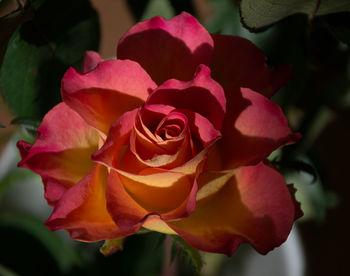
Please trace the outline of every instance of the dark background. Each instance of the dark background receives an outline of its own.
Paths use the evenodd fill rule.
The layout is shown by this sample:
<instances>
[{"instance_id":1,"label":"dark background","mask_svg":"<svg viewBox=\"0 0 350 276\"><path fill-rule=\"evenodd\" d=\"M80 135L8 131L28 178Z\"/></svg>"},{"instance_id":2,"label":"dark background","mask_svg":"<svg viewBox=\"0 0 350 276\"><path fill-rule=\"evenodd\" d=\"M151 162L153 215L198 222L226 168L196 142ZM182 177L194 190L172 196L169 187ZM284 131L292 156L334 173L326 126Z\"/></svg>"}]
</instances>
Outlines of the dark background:
<instances>
[{"instance_id":1,"label":"dark background","mask_svg":"<svg viewBox=\"0 0 350 276\"><path fill-rule=\"evenodd\" d=\"M39 178L15 168L19 158L14 145L15 141L24 137L32 139L33 130L42 117L59 99L59 82L68 66L79 66L84 50L95 49L106 59L114 57L117 42L124 32L136 22L157 15L161 15L169 18L183 10L190 12L211 32L244 36L252 41L262 49L269 59L269 64L292 64L294 71L294 80L285 88L281 89L273 99L280 104L288 118L293 129L303 135L301 142L277 154L277 163L289 181L294 183L298 189L297 197L301 202L305 215L297 224L297 232L300 238L306 276L339 275L349 275L348 252L350 245L348 222L350 210L349 158L350 126L350 14L346 12L310 18L304 14L292 15L258 33L252 33L243 27L239 19L238 7L230 0L154 1L93 0L90 7L89 1L50 1L55 3L33 10L38 21L33 24L29 10L22 14L22 10L17 11L17 1L7 0L0 2L0 17L13 12L12 16L0 19L0 64L4 67L0 81L0 124L5 127L0 129L0 275L145 275L160 275L162 268L162 235L156 233L136 235L127 239L124 250L106 258L98 252L99 244L84 244L70 240L65 233L52 233L42 226L50 211L41 198L43 193ZM249 249L244 246L230 258L206 256L206 264L202 275L232 275L237 268ZM34 99L37 105L23 103L9 95L20 90L21 78L31 66L38 66L39 74L33 78L33 85L21 99ZM196 272L185 257L176 259L173 265L180 275L191 275ZM8 55L9 38L20 28L18 35L26 44L19 44L20 52L13 51L11 58L4 59ZM45 36L35 32L37 22ZM51 55L49 47L54 47L56 55ZM87 29L89 34L81 36Z\"/></svg>"}]
</instances>

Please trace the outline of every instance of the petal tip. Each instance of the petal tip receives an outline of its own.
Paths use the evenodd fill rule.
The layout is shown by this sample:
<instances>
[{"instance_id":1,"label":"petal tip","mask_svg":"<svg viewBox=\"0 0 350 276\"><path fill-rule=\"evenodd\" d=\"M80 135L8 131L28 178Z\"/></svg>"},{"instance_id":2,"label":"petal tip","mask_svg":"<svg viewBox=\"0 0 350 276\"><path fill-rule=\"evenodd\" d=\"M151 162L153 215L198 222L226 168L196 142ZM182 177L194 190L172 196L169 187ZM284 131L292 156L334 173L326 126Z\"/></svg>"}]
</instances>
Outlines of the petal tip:
<instances>
[{"instance_id":1,"label":"petal tip","mask_svg":"<svg viewBox=\"0 0 350 276\"><path fill-rule=\"evenodd\" d=\"M211 71L209 67L203 64L200 64L197 68L195 74L194 73L194 78L199 78L203 76L204 77L210 77L211 73Z\"/></svg>"},{"instance_id":2,"label":"petal tip","mask_svg":"<svg viewBox=\"0 0 350 276\"><path fill-rule=\"evenodd\" d=\"M82 73L87 73L95 69L99 63L103 61L103 60L99 54L97 52L93 51L86 51L84 55L84 57L82 67Z\"/></svg>"}]
</instances>

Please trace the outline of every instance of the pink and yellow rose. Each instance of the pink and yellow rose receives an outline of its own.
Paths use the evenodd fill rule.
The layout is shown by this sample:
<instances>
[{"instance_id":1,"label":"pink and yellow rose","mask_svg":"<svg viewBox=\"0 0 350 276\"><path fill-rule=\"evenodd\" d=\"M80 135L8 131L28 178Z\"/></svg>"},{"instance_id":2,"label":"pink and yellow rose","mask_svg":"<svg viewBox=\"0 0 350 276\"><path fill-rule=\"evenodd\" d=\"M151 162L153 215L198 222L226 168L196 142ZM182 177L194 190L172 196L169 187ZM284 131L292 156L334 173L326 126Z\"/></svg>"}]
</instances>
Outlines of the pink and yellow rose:
<instances>
[{"instance_id":1,"label":"pink and yellow rose","mask_svg":"<svg viewBox=\"0 0 350 276\"><path fill-rule=\"evenodd\" d=\"M51 230L66 229L74 239L90 242L123 237L136 233L142 227L160 232L179 235L190 245L201 250L231 255L241 243L249 243L263 255L285 241L300 210L283 177L266 158L273 150L297 141L300 137L291 131L280 107L268 99L291 79L291 69L285 65L269 71L265 56L251 42L239 37L209 34L191 14L183 13L168 21L158 17L136 24L120 40L117 49L117 59L105 61L95 52L86 52L81 72L71 67L63 77L61 91L63 101L47 113L38 129L34 145L21 141L17 144L23 158L19 165L41 175L45 189L45 197L54 210L46 224Z\"/></svg>"}]
</instances>

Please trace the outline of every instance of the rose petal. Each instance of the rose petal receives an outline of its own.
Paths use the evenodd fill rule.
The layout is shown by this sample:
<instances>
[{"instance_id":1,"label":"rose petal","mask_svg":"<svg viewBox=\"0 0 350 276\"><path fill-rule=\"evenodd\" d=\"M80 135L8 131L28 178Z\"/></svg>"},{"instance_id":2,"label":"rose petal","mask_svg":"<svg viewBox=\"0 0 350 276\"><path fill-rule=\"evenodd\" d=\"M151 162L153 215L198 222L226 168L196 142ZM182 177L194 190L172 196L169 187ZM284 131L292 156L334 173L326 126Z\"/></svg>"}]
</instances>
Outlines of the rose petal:
<instances>
[{"instance_id":1,"label":"rose petal","mask_svg":"<svg viewBox=\"0 0 350 276\"><path fill-rule=\"evenodd\" d=\"M188 120L188 122L192 139L195 139L200 143L201 149L206 147L210 145L216 139L221 136L220 131L218 131L208 119L197 113L190 110L177 109L179 110L174 110L180 112L181 112L187 116Z\"/></svg>"},{"instance_id":2,"label":"rose petal","mask_svg":"<svg viewBox=\"0 0 350 276\"><path fill-rule=\"evenodd\" d=\"M132 174L119 170L118 171L119 177L124 187L127 191L140 206L141 206L150 213L166 213L178 207L188 196L191 190L192 186L191 178L184 174L155 168L149 168L140 172L140 175Z\"/></svg>"},{"instance_id":3,"label":"rose petal","mask_svg":"<svg viewBox=\"0 0 350 276\"><path fill-rule=\"evenodd\" d=\"M96 165L82 180L67 191L56 205L52 214L46 223L46 226L53 231L61 229L67 230L74 239L92 242L102 240L119 238L134 233L122 231L116 226L106 209L106 203L105 192L108 173L106 168L100 165Z\"/></svg>"},{"instance_id":4,"label":"rose petal","mask_svg":"<svg viewBox=\"0 0 350 276\"><path fill-rule=\"evenodd\" d=\"M155 231L166 234L178 234L170 228L167 224L156 215L149 215L143 224L142 226L147 229L154 231Z\"/></svg>"},{"instance_id":5,"label":"rose petal","mask_svg":"<svg viewBox=\"0 0 350 276\"><path fill-rule=\"evenodd\" d=\"M226 110L226 103L225 94L221 86L210 77L210 69L204 65L200 65L191 81L185 82L174 79L168 80L158 87L149 97L146 104L160 104L173 106L177 108L186 109L196 112L202 115L212 122L212 123L216 129L220 130Z\"/></svg>"},{"instance_id":6,"label":"rose petal","mask_svg":"<svg viewBox=\"0 0 350 276\"><path fill-rule=\"evenodd\" d=\"M136 175L118 170L118 171L111 170L107 187L107 207L114 221L120 228L125 230L138 229L147 218L147 217L155 215L165 220L182 218L187 216L195 209L195 197L197 190L197 186L196 182L191 176L176 172L157 169L148 169L143 172L147 175Z\"/></svg>"},{"instance_id":7,"label":"rose petal","mask_svg":"<svg viewBox=\"0 0 350 276\"><path fill-rule=\"evenodd\" d=\"M159 148L158 151L161 150L162 153L176 149L182 142L185 135L182 133L172 139L165 140L160 137L156 134L157 128L162 120L165 120L168 115L176 109L170 106L164 105L149 105L145 104L140 110L137 118L135 124L135 130L141 134L139 135L143 135L144 139L148 139L148 141L155 144ZM183 121L187 121L187 118L183 118L182 117Z\"/></svg>"},{"instance_id":8,"label":"rose petal","mask_svg":"<svg viewBox=\"0 0 350 276\"><path fill-rule=\"evenodd\" d=\"M70 68L65 74L62 80L62 95L63 101L82 116L89 124L105 133L108 133L109 128L114 121L119 118L122 114L143 104L150 92L156 86L147 73L143 70L139 64L129 60L112 60L99 63L97 67L92 71L86 74L82 74L73 68Z\"/></svg>"},{"instance_id":9,"label":"rose petal","mask_svg":"<svg viewBox=\"0 0 350 276\"><path fill-rule=\"evenodd\" d=\"M117 50L117 55L118 59L130 59L139 63L150 75L157 84L160 84L166 80L173 78L181 80L190 80L199 64L209 64L213 47L213 42L211 36L199 22L194 17L184 12L170 20L166 20L161 17L155 17L146 21L138 23L134 26L120 39Z\"/></svg>"},{"instance_id":10,"label":"rose petal","mask_svg":"<svg viewBox=\"0 0 350 276\"><path fill-rule=\"evenodd\" d=\"M103 61L103 60L97 52L91 51L86 51L84 57L84 59L82 65L82 73L87 73L95 69L99 63Z\"/></svg>"},{"instance_id":11,"label":"rose petal","mask_svg":"<svg viewBox=\"0 0 350 276\"><path fill-rule=\"evenodd\" d=\"M152 181L152 176L133 175L125 172L111 170L107 187L107 204L109 212L118 226L122 229L138 229L147 218L152 215L160 216L160 218L166 220L182 218L191 213L195 207L195 202L198 186L195 180L191 183L192 187L187 197L177 208L166 213L150 213L150 210L138 203L126 189L121 180L120 173L123 173L124 177L132 176L130 181L140 180L139 182L153 183L158 186L163 185L171 186L174 182L164 181L161 182L154 177ZM202 171L203 166L209 147L208 147L195 156L195 157L181 166L171 170L147 169L149 170L144 172L161 173L169 173L173 176L173 178L186 176L187 178L183 178L184 182L190 179L195 179ZM172 198L172 194L171 196L166 198Z\"/></svg>"},{"instance_id":12,"label":"rose petal","mask_svg":"<svg viewBox=\"0 0 350 276\"><path fill-rule=\"evenodd\" d=\"M291 229L294 219L294 206L289 192L283 177L274 169L262 163L255 166L244 167L237 170L234 176L227 181L223 186L221 182L218 178L218 189L210 188L211 192L207 193L205 197L197 203L196 210L188 217L178 221L168 222L168 225L180 235L187 243L196 248L204 251L220 253L224 253L230 255L235 251L240 243L245 242L251 243L258 252L264 254L271 250L285 241ZM215 179L206 178L205 181L209 179L215 183ZM218 177L224 177L220 174Z\"/></svg>"},{"instance_id":13,"label":"rose petal","mask_svg":"<svg viewBox=\"0 0 350 276\"><path fill-rule=\"evenodd\" d=\"M290 66L278 66L272 71L268 68L265 55L261 51L261 50L248 40L237 36L218 35L212 35L214 42L214 50L210 66L213 78L221 84L225 89L232 88L246 87L261 93L267 97L271 97L279 88L287 84L292 79L292 70Z\"/></svg>"},{"instance_id":14,"label":"rose petal","mask_svg":"<svg viewBox=\"0 0 350 276\"><path fill-rule=\"evenodd\" d=\"M79 181L87 174L94 165L90 158L91 154L98 149L99 137L98 132L87 124L81 117L64 103L60 103L47 113L38 129L38 134L33 146L21 140L18 144L23 160L17 166L29 169L42 176L45 186L45 196L50 204L55 204L65 190Z\"/></svg>"},{"instance_id":15,"label":"rose petal","mask_svg":"<svg viewBox=\"0 0 350 276\"><path fill-rule=\"evenodd\" d=\"M190 159L191 159L192 155L190 140L189 135L185 135L180 141L179 145L173 150L168 152L160 147L152 143L146 139L142 139L136 132L132 132L130 139L130 151L135 155L136 159L147 167L155 167L167 169L171 169L179 166L183 164ZM122 159L120 163L125 168L123 164L126 160ZM156 151L149 150L152 149L151 145Z\"/></svg>"},{"instance_id":16,"label":"rose petal","mask_svg":"<svg viewBox=\"0 0 350 276\"><path fill-rule=\"evenodd\" d=\"M111 126L109 133L105 142L103 146L96 152L92 156L92 160L99 163L103 164L108 167L112 168L114 167L118 167L118 164L121 153L128 144L129 142L130 134L133 128L138 109L133 110L125 113Z\"/></svg>"},{"instance_id":17,"label":"rose petal","mask_svg":"<svg viewBox=\"0 0 350 276\"><path fill-rule=\"evenodd\" d=\"M170 112L158 121L148 122L147 119L140 116L136 119L134 130L131 134L130 144L132 151L137 151L136 146L143 152L140 152L140 156L143 156L142 159L149 159L156 155L167 154L175 154L180 146L188 134L188 121L187 117L183 114L178 112ZM158 135L160 133L157 133L161 125L167 121L169 121L172 119L177 120L179 125L181 123L181 128L180 132L178 136L168 140L164 139ZM145 113L143 109L141 109L139 115ZM150 112L146 112L149 114Z\"/></svg>"},{"instance_id":18,"label":"rose petal","mask_svg":"<svg viewBox=\"0 0 350 276\"><path fill-rule=\"evenodd\" d=\"M260 94L246 88L239 89L230 89L228 97L227 114L225 118L222 134L222 139L218 142L223 163L225 169L235 168L242 165L255 164L265 158L274 150L284 145L294 143L300 139L300 135L291 131L288 125L288 122L279 106Z\"/></svg>"}]
</instances>

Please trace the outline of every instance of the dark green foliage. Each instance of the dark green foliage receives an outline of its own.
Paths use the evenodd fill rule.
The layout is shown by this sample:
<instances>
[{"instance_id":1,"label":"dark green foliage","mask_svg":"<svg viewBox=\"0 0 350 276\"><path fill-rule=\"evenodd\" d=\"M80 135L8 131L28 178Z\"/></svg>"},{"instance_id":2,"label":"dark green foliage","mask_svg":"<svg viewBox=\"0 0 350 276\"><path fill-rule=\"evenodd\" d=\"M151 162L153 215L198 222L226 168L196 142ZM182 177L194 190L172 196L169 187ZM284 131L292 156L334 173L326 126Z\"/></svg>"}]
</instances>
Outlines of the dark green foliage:
<instances>
[{"instance_id":1,"label":"dark green foliage","mask_svg":"<svg viewBox=\"0 0 350 276\"><path fill-rule=\"evenodd\" d=\"M180 260L187 259L195 268L197 274L199 275L200 272L203 266L203 261L200 252L189 245L179 236L175 235L171 235L172 241L173 239L172 256L172 261L176 255L174 254L178 254Z\"/></svg>"},{"instance_id":2,"label":"dark green foliage","mask_svg":"<svg viewBox=\"0 0 350 276\"><path fill-rule=\"evenodd\" d=\"M85 50L97 50L99 43L99 26L97 13L87 0L72 1L68 0L61 1L35 1L31 8L33 13L32 18L20 25L9 40L0 73L0 90L6 103L17 116L32 119L41 119L45 113L60 101L60 80L69 66L80 66Z\"/></svg>"},{"instance_id":3,"label":"dark green foliage","mask_svg":"<svg viewBox=\"0 0 350 276\"><path fill-rule=\"evenodd\" d=\"M325 19L331 32L336 38L349 46L350 46L350 12L343 12L345 13L332 14L327 16Z\"/></svg>"},{"instance_id":4,"label":"dark green foliage","mask_svg":"<svg viewBox=\"0 0 350 276\"><path fill-rule=\"evenodd\" d=\"M150 1L148 0L141 0L143 1L135 0L127 0L126 2L136 21L139 21L142 17Z\"/></svg>"}]
</instances>

